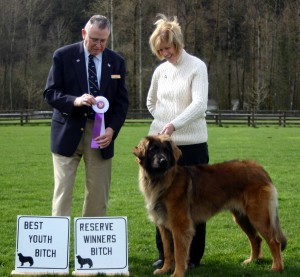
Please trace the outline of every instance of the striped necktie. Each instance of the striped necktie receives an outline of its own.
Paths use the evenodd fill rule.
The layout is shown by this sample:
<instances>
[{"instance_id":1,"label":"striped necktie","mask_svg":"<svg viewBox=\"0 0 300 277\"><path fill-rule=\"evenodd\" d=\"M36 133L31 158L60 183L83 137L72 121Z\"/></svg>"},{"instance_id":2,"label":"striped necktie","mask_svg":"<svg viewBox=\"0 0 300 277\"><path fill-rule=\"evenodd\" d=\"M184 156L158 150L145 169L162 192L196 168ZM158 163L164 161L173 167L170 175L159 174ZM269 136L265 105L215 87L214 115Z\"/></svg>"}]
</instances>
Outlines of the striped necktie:
<instances>
[{"instance_id":1,"label":"striped necktie","mask_svg":"<svg viewBox=\"0 0 300 277\"><path fill-rule=\"evenodd\" d=\"M95 64L93 59L94 57L93 55L89 55L88 69L88 73L89 79L88 77L89 83L90 93L94 96L96 96L100 94L99 88L98 86L98 82L96 70Z\"/></svg>"}]
</instances>

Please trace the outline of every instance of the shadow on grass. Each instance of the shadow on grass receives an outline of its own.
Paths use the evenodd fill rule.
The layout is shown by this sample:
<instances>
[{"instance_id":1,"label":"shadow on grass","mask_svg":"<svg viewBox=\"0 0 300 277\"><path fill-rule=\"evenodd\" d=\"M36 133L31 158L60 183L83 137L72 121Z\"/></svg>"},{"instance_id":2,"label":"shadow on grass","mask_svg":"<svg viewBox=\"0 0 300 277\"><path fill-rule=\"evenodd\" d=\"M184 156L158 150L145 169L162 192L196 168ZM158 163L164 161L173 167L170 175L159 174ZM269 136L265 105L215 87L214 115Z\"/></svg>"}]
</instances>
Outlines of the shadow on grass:
<instances>
[{"instance_id":1,"label":"shadow on grass","mask_svg":"<svg viewBox=\"0 0 300 277\"><path fill-rule=\"evenodd\" d=\"M207 261L199 266L193 269L187 269L185 277L212 277L210 276L217 277L249 277L260 276L258 277L269 276L267 277L278 276L282 277L285 276L299 276L299 267L292 267L288 266L286 270L280 273L271 271L270 268L271 268L272 260L270 259L264 258L257 261L251 263L247 265L242 265L242 260L238 263L231 263L227 262L223 263L215 261ZM153 261L146 258L132 257L129 260L129 268L130 276L139 277L157 276L152 274L154 270L152 266ZM164 274L163 276L170 276L170 274Z\"/></svg>"}]
</instances>

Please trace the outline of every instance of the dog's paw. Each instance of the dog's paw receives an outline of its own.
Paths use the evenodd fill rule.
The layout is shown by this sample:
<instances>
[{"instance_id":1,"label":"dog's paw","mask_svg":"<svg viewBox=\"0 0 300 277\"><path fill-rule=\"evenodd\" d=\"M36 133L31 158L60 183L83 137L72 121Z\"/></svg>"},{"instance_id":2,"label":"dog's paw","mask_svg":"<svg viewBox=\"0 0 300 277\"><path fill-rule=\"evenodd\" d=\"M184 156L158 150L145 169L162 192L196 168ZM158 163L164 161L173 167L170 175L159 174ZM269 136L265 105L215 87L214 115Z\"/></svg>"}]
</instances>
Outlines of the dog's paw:
<instances>
[{"instance_id":1,"label":"dog's paw","mask_svg":"<svg viewBox=\"0 0 300 277\"><path fill-rule=\"evenodd\" d=\"M278 261L274 262L273 260L272 269L271 267L271 272L282 272L284 270L284 266L282 261Z\"/></svg>"},{"instance_id":2,"label":"dog's paw","mask_svg":"<svg viewBox=\"0 0 300 277\"><path fill-rule=\"evenodd\" d=\"M152 273L155 275L161 275L167 272L162 271L162 269L157 269Z\"/></svg>"},{"instance_id":3,"label":"dog's paw","mask_svg":"<svg viewBox=\"0 0 300 277\"><path fill-rule=\"evenodd\" d=\"M170 272L170 269L164 267L160 269L156 269L153 273L155 275L160 275L165 274Z\"/></svg>"},{"instance_id":4,"label":"dog's paw","mask_svg":"<svg viewBox=\"0 0 300 277\"><path fill-rule=\"evenodd\" d=\"M169 276L172 277L184 277L184 272L180 273L179 272L175 272L171 275Z\"/></svg>"},{"instance_id":5,"label":"dog's paw","mask_svg":"<svg viewBox=\"0 0 300 277\"><path fill-rule=\"evenodd\" d=\"M158 269L154 270L153 274L155 275L159 275L164 274L161 270L162 269Z\"/></svg>"},{"instance_id":6,"label":"dog's paw","mask_svg":"<svg viewBox=\"0 0 300 277\"><path fill-rule=\"evenodd\" d=\"M251 258L249 258L245 260L242 262L242 265L247 265L253 261L253 259Z\"/></svg>"}]
</instances>

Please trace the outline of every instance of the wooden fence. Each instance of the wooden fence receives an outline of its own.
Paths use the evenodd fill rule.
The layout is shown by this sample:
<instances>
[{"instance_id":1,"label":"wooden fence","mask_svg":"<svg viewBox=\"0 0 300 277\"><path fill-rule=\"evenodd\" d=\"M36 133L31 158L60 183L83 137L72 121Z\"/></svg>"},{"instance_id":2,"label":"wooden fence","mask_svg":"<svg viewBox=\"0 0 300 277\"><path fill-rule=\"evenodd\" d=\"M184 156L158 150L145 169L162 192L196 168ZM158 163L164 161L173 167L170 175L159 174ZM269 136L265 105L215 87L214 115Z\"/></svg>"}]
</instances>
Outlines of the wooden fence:
<instances>
[{"instance_id":1,"label":"wooden fence","mask_svg":"<svg viewBox=\"0 0 300 277\"><path fill-rule=\"evenodd\" d=\"M52 115L52 111L14 111L10 112L0 112L0 125L20 125L22 126L26 124L50 124L51 119Z\"/></svg>"},{"instance_id":2,"label":"wooden fence","mask_svg":"<svg viewBox=\"0 0 300 277\"><path fill-rule=\"evenodd\" d=\"M290 126L300 126L300 111L260 111L256 112L238 111L237 112L225 110L224 111L208 112L206 116L207 123L219 126L230 125L244 125L253 127L262 126L271 126L271 125L283 127ZM50 124L51 122L52 111L35 111L32 110L28 111L0 112L0 125L27 125ZM150 124L152 118L147 110L143 109L144 110L129 110L125 124Z\"/></svg>"},{"instance_id":3,"label":"wooden fence","mask_svg":"<svg viewBox=\"0 0 300 277\"><path fill-rule=\"evenodd\" d=\"M269 112L265 111L253 112L242 112L240 111L236 112L222 111L217 112L209 113L208 112L206 118L208 123L214 124L219 126L228 125L245 125L253 127L256 127L260 125L264 126L268 126L275 125L283 127L290 126L300 126L300 111L283 111Z\"/></svg>"}]
</instances>

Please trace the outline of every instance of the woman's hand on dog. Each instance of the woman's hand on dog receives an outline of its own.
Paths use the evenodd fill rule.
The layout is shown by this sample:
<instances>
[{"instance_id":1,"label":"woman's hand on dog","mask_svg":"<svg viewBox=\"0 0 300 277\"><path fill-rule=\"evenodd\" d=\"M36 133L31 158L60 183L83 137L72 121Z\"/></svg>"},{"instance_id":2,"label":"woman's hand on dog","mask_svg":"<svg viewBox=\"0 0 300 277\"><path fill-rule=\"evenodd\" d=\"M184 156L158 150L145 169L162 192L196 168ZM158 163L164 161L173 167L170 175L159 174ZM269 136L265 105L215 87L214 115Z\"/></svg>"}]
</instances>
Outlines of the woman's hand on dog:
<instances>
[{"instance_id":1,"label":"woman's hand on dog","mask_svg":"<svg viewBox=\"0 0 300 277\"><path fill-rule=\"evenodd\" d=\"M161 134L165 134L171 136L172 134L175 130L175 128L173 124L171 123L167 123L169 124L166 124L160 133Z\"/></svg>"}]
</instances>

